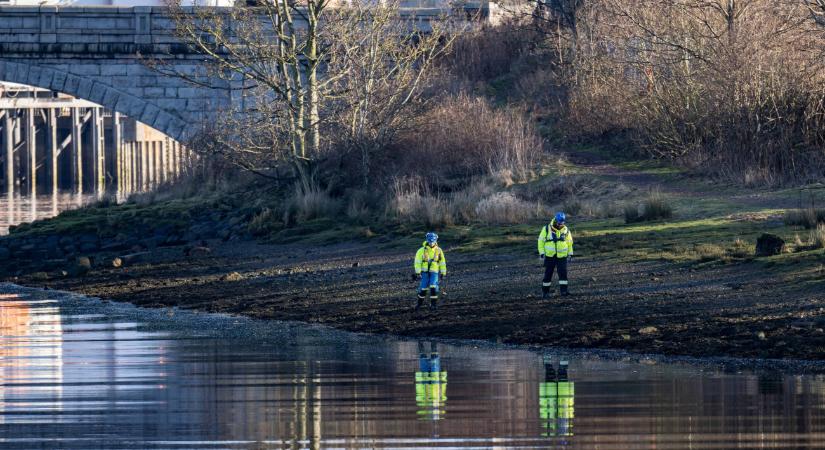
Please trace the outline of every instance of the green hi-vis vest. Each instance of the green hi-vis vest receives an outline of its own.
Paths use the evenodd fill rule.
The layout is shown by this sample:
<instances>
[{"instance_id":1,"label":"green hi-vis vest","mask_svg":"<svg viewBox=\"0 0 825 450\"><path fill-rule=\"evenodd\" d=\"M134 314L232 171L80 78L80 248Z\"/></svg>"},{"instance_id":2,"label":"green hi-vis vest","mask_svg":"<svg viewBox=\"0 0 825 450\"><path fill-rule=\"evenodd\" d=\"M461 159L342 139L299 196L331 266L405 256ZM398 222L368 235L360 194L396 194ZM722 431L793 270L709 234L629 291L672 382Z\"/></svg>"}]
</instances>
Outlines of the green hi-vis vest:
<instances>
[{"instance_id":1,"label":"green hi-vis vest","mask_svg":"<svg viewBox=\"0 0 825 450\"><path fill-rule=\"evenodd\" d=\"M416 274L422 273L422 270L426 272L440 272L440 274L445 275L447 270L446 261L444 254L440 247L437 246L431 247L425 242L419 250L417 251L414 262L414 269Z\"/></svg>"},{"instance_id":2,"label":"green hi-vis vest","mask_svg":"<svg viewBox=\"0 0 825 450\"><path fill-rule=\"evenodd\" d=\"M539 384L539 414L542 421L542 426L547 429L546 436L573 436L574 401L575 391L574 382L566 381L559 381L557 382L544 382Z\"/></svg>"},{"instance_id":3,"label":"green hi-vis vest","mask_svg":"<svg viewBox=\"0 0 825 450\"><path fill-rule=\"evenodd\" d=\"M417 413L422 419L435 420L439 420L443 414L443 408L447 399L446 395L447 377L447 371L442 371L438 372L416 372L415 376L416 384L416 402L419 408Z\"/></svg>"},{"instance_id":4,"label":"green hi-vis vest","mask_svg":"<svg viewBox=\"0 0 825 450\"><path fill-rule=\"evenodd\" d=\"M565 226L558 230L554 229L555 219L550 223L542 228L538 240L538 250L539 254L549 257L556 257L563 258L573 254L573 242L572 235L569 229Z\"/></svg>"}]
</instances>

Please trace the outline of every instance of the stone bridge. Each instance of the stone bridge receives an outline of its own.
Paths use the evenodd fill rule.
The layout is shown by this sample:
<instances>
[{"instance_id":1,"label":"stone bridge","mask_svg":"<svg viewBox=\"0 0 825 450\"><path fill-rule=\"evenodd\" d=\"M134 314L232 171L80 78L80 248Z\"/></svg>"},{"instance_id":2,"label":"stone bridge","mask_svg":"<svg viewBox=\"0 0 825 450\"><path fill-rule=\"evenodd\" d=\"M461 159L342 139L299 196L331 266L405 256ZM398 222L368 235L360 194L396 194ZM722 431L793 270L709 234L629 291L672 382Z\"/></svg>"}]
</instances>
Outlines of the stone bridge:
<instances>
[{"instance_id":1,"label":"stone bridge","mask_svg":"<svg viewBox=\"0 0 825 450\"><path fill-rule=\"evenodd\" d=\"M203 57L193 53L175 39L172 33L174 26L163 7L61 7L57 6L17 7L0 7L0 81L19 83L63 93L99 104L111 110L131 117L177 140L187 140L214 112L232 105L234 92L225 81L210 80L209 87L199 87L179 77L164 75L145 64L150 60L162 60L176 72L194 77L202 76L202 68L197 61ZM439 17L443 10L435 8L406 11L410 19L421 22Z\"/></svg>"}]
</instances>

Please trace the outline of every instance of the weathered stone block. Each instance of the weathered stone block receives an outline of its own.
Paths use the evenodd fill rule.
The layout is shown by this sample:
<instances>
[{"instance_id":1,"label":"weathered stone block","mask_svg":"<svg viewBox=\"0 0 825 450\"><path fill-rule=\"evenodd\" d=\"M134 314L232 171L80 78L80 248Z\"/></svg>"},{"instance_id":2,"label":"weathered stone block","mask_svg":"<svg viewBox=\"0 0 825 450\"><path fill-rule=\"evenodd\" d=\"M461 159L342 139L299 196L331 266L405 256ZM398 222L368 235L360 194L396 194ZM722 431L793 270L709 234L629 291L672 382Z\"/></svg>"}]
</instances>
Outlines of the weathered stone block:
<instances>
[{"instance_id":1,"label":"weathered stone block","mask_svg":"<svg viewBox=\"0 0 825 450\"><path fill-rule=\"evenodd\" d=\"M70 72L76 75L83 76L96 76L100 75L101 68L101 64L75 64L70 67Z\"/></svg>"},{"instance_id":2,"label":"weathered stone block","mask_svg":"<svg viewBox=\"0 0 825 450\"><path fill-rule=\"evenodd\" d=\"M127 67L123 65L119 64L108 64L106 65L101 65L100 68L100 72L99 72L101 76L127 76Z\"/></svg>"},{"instance_id":3,"label":"weathered stone block","mask_svg":"<svg viewBox=\"0 0 825 450\"><path fill-rule=\"evenodd\" d=\"M156 106L151 104L147 104L142 114L142 115L137 119L145 124L152 126L153 122L155 121L157 117L161 110Z\"/></svg>"},{"instance_id":4,"label":"weathered stone block","mask_svg":"<svg viewBox=\"0 0 825 450\"><path fill-rule=\"evenodd\" d=\"M66 72L59 71L55 71L52 80L51 84L49 88L55 91L62 92L64 87L67 76Z\"/></svg>"},{"instance_id":5,"label":"weathered stone block","mask_svg":"<svg viewBox=\"0 0 825 450\"><path fill-rule=\"evenodd\" d=\"M163 98L165 95L165 89L157 87L148 87L143 89L143 96L146 98Z\"/></svg>"},{"instance_id":6,"label":"weathered stone block","mask_svg":"<svg viewBox=\"0 0 825 450\"><path fill-rule=\"evenodd\" d=\"M72 95L76 95L79 87L80 81L80 77L72 74L66 74L66 80L64 84L63 92Z\"/></svg>"},{"instance_id":7,"label":"weathered stone block","mask_svg":"<svg viewBox=\"0 0 825 450\"><path fill-rule=\"evenodd\" d=\"M76 96L82 99L88 99L91 93L93 82L91 79L86 78L82 78L80 81L77 92L76 91Z\"/></svg>"},{"instance_id":8,"label":"weathered stone block","mask_svg":"<svg viewBox=\"0 0 825 450\"><path fill-rule=\"evenodd\" d=\"M102 105L106 92L111 89L107 86L101 82L95 81L92 85L89 96L85 99Z\"/></svg>"}]
</instances>

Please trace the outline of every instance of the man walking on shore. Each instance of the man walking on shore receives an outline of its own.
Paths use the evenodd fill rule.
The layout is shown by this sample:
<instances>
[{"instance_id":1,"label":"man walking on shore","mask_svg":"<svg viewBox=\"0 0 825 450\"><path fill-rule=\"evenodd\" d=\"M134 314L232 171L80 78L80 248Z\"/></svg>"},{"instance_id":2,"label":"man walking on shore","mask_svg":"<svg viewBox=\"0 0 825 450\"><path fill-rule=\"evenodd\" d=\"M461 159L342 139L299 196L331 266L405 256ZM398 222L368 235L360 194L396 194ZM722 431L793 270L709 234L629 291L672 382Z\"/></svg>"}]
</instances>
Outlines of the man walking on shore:
<instances>
[{"instance_id":1,"label":"man walking on shore","mask_svg":"<svg viewBox=\"0 0 825 450\"><path fill-rule=\"evenodd\" d=\"M549 224L542 227L538 240L538 251L546 269L542 285L543 298L547 300L549 296L554 270L558 272L560 295L568 295L568 285L567 268L568 260L573 254L573 238L565 223L566 217L563 212L558 212Z\"/></svg>"}]
</instances>

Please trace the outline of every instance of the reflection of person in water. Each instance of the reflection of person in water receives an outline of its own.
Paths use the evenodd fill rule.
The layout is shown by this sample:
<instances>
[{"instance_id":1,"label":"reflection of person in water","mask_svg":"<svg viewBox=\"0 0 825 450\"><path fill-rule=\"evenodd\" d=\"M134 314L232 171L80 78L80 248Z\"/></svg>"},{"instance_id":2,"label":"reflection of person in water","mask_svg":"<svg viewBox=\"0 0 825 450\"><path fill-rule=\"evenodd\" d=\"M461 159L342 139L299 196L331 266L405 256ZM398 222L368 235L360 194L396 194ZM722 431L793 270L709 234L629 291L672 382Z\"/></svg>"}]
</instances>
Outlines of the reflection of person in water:
<instances>
[{"instance_id":1,"label":"reflection of person in water","mask_svg":"<svg viewBox=\"0 0 825 450\"><path fill-rule=\"evenodd\" d=\"M542 426L545 430L543 437L573 436L574 398L575 392L574 383L568 379L568 361L560 361L558 370L555 369L551 359L546 356L543 361L545 368L545 380L539 386L539 410Z\"/></svg>"},{"instance_id":2,"label":"reflection of person in water","mask_svg":"<svg viewBox=\"0 0 825 450\"><path fill-rule=\"evenodd\" d=\"M418 413L420 418L426 420L439 420L443 414L443 410L446 399L447 372L441 370L440 358L435 342L430 343L430 353L426 353L424 342L418 341L419 357L419 371L415 373L416 389L416 402L418 406Z\"/></svg>"}]
</instances>

